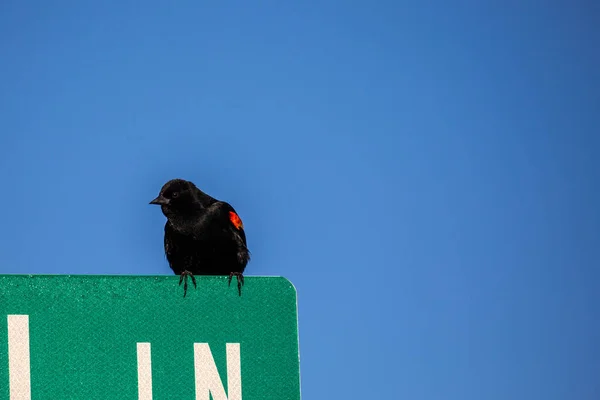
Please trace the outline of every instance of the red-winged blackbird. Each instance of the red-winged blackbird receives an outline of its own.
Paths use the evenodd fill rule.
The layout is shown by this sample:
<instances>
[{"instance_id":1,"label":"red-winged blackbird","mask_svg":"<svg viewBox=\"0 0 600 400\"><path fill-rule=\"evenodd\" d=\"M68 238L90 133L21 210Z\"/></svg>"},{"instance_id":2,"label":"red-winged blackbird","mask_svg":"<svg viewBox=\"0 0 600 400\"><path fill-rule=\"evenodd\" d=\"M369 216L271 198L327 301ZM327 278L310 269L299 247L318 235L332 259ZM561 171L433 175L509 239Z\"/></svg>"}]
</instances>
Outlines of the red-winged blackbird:
<instances>
[{"instance_id":1,"label":"red-winged blackbird","mask_svg":"<svg viewBox=\"0 0 600 400\"><path fill-rule=\"evenodd\" d=\"M200 190L191 182L180 179L169 180L161 189L159 196L149 203L159 205L167 219L165 226L164 245L166 257L174 273L180 276L179 285L184 281L184 298L187 292L188 275L196 288L195 275L229 275L229 285L233 276L237 277L239 296L244 282L243 272L250 258L250 253L246 244L246 238L242 221L232 206L226 202L217 200Z\"/></svg>"}]
</instances>

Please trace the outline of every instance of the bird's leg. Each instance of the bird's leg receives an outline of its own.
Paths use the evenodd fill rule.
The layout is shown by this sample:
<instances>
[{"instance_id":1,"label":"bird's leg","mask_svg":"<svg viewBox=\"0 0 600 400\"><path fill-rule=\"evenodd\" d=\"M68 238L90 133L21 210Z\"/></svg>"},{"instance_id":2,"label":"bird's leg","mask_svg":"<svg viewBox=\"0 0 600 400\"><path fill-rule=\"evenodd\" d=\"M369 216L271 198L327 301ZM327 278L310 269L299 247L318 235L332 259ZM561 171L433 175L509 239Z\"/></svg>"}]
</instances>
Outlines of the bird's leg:
<instances>
[{"instance_id":1,"label":"bird's leg","mask_svg":"<svg viewBox=\"0 0 600 400\"><path fill-rule=\"evenodd\" d=\"M231 272L228 279L229 283L229 287L230 286L233 275L237 277L237 284L238 288L239 296L241 296L241 287L243 286L244 282L244 277L242 273L240 272Z\"/></svg>"},{"instance_id":2,"label":"bird's leg","mask_svg":"<svg viewBox=\"0 0 600 400\"><path fill-rule=\"evenodd\" d=\"M180 286L183 280L184 284L184 297L186 296L188 284L188 276L190 276L195 289L196 287L196 281L194 275L190 272L186 270L182 272L180 276L179 284Z\"/></svg>"}]
</instances>

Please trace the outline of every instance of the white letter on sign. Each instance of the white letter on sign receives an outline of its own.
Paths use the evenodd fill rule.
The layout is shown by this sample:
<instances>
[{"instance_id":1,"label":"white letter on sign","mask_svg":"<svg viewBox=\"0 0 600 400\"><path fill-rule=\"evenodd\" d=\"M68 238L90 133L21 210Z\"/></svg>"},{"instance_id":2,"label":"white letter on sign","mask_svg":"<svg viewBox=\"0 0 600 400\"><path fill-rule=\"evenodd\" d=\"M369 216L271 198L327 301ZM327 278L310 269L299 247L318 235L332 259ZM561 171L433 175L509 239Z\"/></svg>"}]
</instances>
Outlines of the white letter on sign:
<instances>
[{"instance_id":1,"label":"white letter on sign","mask_svg":"<svg viewBox=\"0 0 600 400\"><path fill-rule=\"evenodd\" d=\"M240 343L226 343L226 350L227 374L228 397L226 394L208 343L194 343L195 391L196 389L196 400L210 400L209 394L212 394L212 400L242 400L241 374Z\"/></svg>"},{"instance_id":2,"label":"white letter on sign","mask_svg":"<svg viewBox=\"0 0 600 400\"><path fill-rule=\"evenodd\" d=\"M151 347L150 343L144 342L138 342L137 347L138 380L138 400L152 400L152 383L151 360Z\"/></svg>"},{"instance_id":3,"label":"white letter on sign","mask_svg":"<svg viewBox=\"0 0 600 400\"><path fill-rule=\"evenodd\" d=\"M9 386L10 400L31 400L30 370L29 326L28 315L7 315L8 331L8 344Z\"/></svg>"}]
</instances>

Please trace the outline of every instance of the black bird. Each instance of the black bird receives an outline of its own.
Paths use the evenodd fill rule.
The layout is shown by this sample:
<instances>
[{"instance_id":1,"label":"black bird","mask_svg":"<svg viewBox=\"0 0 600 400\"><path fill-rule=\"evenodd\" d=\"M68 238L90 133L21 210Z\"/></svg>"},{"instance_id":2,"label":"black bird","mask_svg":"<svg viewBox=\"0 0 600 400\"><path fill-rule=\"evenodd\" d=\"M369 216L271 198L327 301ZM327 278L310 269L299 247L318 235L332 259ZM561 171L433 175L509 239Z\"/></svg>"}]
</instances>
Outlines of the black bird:
<instances>
[{"instance_id":1,"label":"black bird","mask_svg":"<svg viewBox=\"0 0 600 400\"><path fill-rule=\"evenodd\" d=\"M233 276L237 276L238 292L241 297L241 288L244 283L243 273L250 258L250 253L247 247L243 223L234 208L226 202L217 200L197 188L192 182L181 179L174 179L169 181L161 188L159 196L150 202L150 204L160 205L163 213L168 218L165 225L164 246L166 257L173 272L180 276L179 284L184 283L184 298L187 292L188 275L196 288L195 275L228 275L230 284Z\"/></svg>"}]
</instances>

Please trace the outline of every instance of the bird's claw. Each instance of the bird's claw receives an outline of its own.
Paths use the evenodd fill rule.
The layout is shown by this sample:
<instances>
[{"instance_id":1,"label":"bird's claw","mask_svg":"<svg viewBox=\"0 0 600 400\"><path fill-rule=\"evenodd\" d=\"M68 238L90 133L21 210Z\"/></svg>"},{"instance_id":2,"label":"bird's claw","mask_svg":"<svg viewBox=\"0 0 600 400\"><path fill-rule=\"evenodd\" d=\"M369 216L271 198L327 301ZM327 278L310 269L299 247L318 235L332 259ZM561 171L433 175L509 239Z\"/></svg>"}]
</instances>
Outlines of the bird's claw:
<instances>
[{"instance_id":1,"label":"bird's claw","mask_svg":"<svg viewBox=\"0 0 600 400\"><path fill-rule=\"evenodd\" d=\"M236 276L237 278L237 284L239 296L241 296L241 288L244 284L244 277L242 273L240 272L231 272L229 275L228 282L228 286L230 286L233 276Z\"/></svg>"},{"instance_id":2,"label":"bird's claw","mask_svg":"<svg viewBox=\"0 0 600 400\"><path fill-rule=\"evenodd\" d=\"M186 297L187 290L188 284L188 276L190 276L195 289L197 287L196 282L194 275L190 272L186 270L181 273L179 283L179 287L181 284L183 280L184 286L184 296L182 297Z\"/></svg>"}]
</instances>

